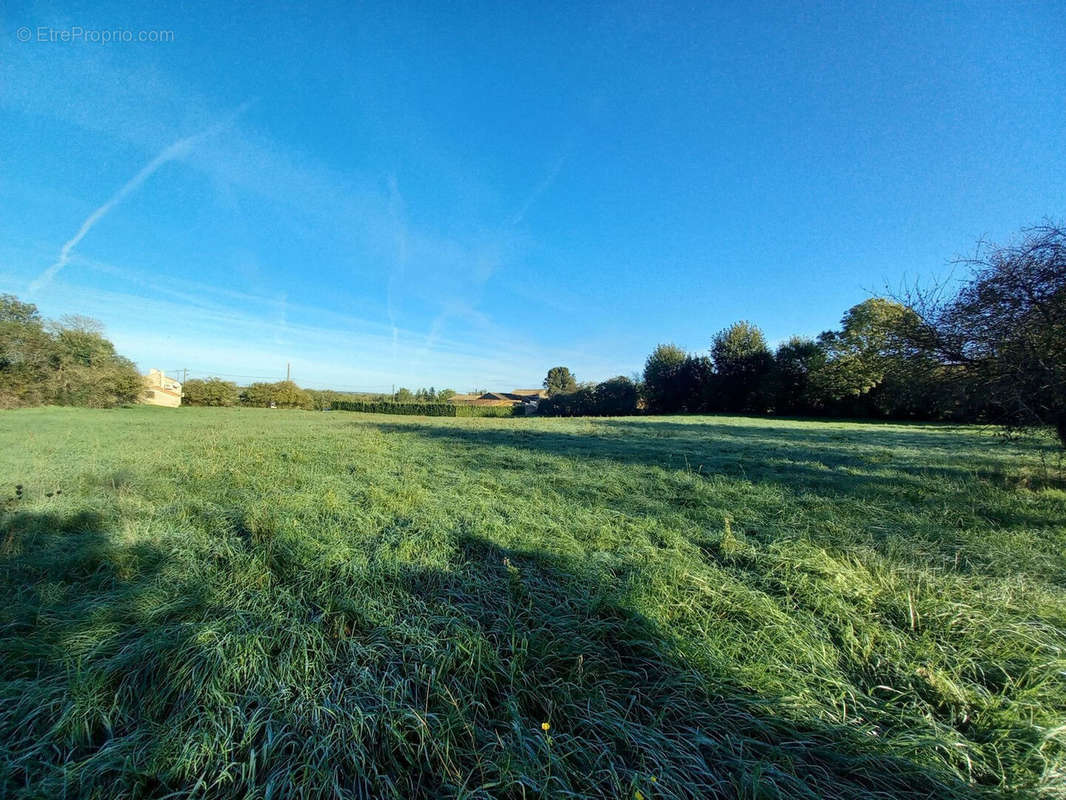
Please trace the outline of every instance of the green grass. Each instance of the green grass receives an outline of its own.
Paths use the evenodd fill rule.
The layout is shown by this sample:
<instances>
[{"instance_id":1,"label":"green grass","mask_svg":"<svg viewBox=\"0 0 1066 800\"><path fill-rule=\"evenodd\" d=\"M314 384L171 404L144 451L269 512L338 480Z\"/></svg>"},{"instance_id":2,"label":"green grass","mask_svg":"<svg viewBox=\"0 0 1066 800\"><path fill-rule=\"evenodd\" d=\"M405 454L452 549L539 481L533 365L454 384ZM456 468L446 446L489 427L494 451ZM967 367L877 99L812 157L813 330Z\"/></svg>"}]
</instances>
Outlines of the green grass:
<instances>
[{"instance_id":1,"label":"green grass","mask_svg":"<svg viewBox=\"0 0 1066 800\"><path fill-rule=\"evenodd\" d=\"M695 417L608 419L430 419L269 410L136 408L110 411L34 408L0 415L0 797L476 797L1066 797L1066 492L1051 444L1005 443L978 428Z\"/></svg>"}]
</instances>

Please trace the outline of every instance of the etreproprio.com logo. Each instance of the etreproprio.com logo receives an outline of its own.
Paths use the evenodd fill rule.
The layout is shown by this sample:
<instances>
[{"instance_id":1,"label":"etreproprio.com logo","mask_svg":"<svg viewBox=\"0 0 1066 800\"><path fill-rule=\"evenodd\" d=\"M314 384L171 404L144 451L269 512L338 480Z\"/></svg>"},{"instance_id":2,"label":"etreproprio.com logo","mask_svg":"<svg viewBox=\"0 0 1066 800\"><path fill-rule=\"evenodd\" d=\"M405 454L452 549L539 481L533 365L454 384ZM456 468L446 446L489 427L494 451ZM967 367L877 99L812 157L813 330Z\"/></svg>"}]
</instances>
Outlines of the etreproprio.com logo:
<instances>
[{"instance_id":1,"label":"etreproprio.com logo","mask_svg":"<svg viewBox=\"0 0 1066 800\"><path fill-rule=\"evenodd\" d=\"M165 43L174 41L175 35L173 30L159 30L103 29L74 26L59 28L48 26L29 27L21 25L16 32L17 41L28 43L81 43L100 44L123 43Z\"/></svg>"}]
</instances>

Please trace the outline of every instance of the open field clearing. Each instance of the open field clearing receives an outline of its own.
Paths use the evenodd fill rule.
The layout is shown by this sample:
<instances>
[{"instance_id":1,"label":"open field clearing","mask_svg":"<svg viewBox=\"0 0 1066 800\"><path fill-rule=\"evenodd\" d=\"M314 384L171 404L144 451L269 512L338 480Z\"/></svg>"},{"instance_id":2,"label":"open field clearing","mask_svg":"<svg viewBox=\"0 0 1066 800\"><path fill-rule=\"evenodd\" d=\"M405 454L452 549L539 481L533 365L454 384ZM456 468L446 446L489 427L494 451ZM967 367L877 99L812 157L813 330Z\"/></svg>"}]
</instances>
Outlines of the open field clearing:
<instances>
[{"instance_id":1,"label":"open field clearing","mask_svg":"<svg viewBox=\"0 0 1066 800\"><path fill-rule=\"evenodd\" d=\"M1066 797L1066 489L1055 446L1004 442L980 428L707 417L588 419L443 419L245 409L140 408L105 411L47 408L0 413L0 795L11 797L213 796L266 797Z\"/></svg>"}]
</instances>

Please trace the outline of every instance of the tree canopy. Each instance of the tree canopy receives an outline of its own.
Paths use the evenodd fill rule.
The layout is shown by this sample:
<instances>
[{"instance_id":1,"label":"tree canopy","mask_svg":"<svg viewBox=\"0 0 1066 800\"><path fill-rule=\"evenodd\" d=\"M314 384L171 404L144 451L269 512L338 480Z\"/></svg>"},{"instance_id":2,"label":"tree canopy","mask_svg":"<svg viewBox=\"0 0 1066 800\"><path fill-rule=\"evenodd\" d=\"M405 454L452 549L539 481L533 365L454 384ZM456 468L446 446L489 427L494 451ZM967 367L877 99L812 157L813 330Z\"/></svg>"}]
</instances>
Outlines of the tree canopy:
<instances>
[{"instance_id":1,"label":"tree canopy","mask_svg":"<svg viewBox=\"0 0 1066 800\"><path fill-rule=\"evenodd\" d=\"M970 271L969 279L955 294L944 297L942 291L914 292L909 298L921 322L910 336L913 346L935 354L946 365L978 387L986 402L1003 423L1013 427L1051 425L1066 447L1066 230L1052 224L1024 230L1018 242L1007 246L984 246L976 257L965 262Z\"/></svg>"},{"instance_id":2,"label":"tree canopy","mask_svg":"<svg viewBox=\"0 0 1066 800\"><path fill-rule=\"evenodd\" d=\"M550 368L543 382L543 386L548 392L549 396L570 393L576 391L578 387L576 379L569 369L563 365Z\"/></svg>"},{"instance_id":3,"label":"tree canopy","mask_svg":"<svg viewBox=\"0 0 1066 800\"><path fill-rule=\"evenodd\" d=\"M23 303L10 294L0 296L0 407L47 404L107 407L135 401L143 389L143 381L134 364L117 353L98 322L87 317L71 316L52 323L42 320L34 303Z\"/></svg>"}]
</instances>

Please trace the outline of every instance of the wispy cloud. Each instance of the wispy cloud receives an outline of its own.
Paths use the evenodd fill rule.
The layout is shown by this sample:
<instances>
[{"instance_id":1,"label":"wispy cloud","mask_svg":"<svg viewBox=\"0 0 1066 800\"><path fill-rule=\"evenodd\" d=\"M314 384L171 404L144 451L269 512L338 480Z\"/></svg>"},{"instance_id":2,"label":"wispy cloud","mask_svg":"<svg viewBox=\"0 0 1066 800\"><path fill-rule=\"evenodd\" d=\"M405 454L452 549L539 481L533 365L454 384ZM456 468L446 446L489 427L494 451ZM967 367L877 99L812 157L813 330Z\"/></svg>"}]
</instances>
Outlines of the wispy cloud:
<instances>
[{"instance_id":1,"label":"wispy cloud","mask_svg":"<svg viewBox=\"0 0 1066 800\"><path fill-rule=\"evenodd\" d=\"M530 244L521 224L557 181L568 160L570 147L544 163L524 195L512 196L510 209L497 191L452 153L434 153L435 165L447 179L439 191L455 199L443 215L425 215L418 192L405 185L401 175L375 168L364 171L339 169L293 143L240 120L224 136L216 135L219 106L177 76L144 68L132 70L99 61L83 51L69 51L62 63L23 60L12 68L0 64L0 80L19 76L18 85L32 84L36 91L0 93L0 109L61 120L150 152L161 151L84 222L55 258L50 248L19 281L47 301L68 293L66 270L85 265L82 242L100 220L135 193L168 161L180 159L183 166L208 180L219 196L240 199L233 216L239 220L246 207L281 226L288 241L307 242L309 252L329 254L322 271L338 282L338 295L324 300L266 259L254 278L238 271L248 289L275 284L268 298L257 298L250 307L220 291L212 295L220 308L202 308L202 290L191 291L200 321L238 306L274 323L238 339L225 323L198 338L207 355L226 341L240 361L252 341L292 354L295 368L300 351L326 362L325 340L301 332L300 321L329 322L335 354L349 349L336 343L344 340L354 350L382 356L382 363L367 365L361 379L341 368L304 364L300 375L333 381L442 379L442 373L484 384L511 377L495 374L511 359L540 371L547 362L536 350L536 333L496 320L483 305L487 285L520 261ZM143 279L150 299L182 290L158 285L164 276L136 266L129 280ZM242 261L255 264L260 232L249 226ZM131 354L141 359L139 335L122 326ZM76 99L87 96L107 98L90 114ZM185 339L159 349L182 351L191 363L196 361ZM203 131L168 145L174 130ZM217 252L205 264L205 273L222 266ZM89 310L111 321L117 314L99 307ZM480 359L485 342L492 342L493 359ZM243 318L239 327L251 333L251 321ZM334 314L342 309L360 319Z\"/></svg>"},{"instance_id":2,"label":"wispy cloud","mask_svg":"<svg viewBox=\"0 0 1066 800\"><path fill-rule=\"evenodd\" d=\"M409 247L404 212L403 198L400 193L396 176L389 177L389 216L395 228L395 240L396 247L394 265L390 273L387 286L387 312L392 331L392 345L394 358L396 353L399 332L396 314L396 295L399 282L403 280L407 261Z\"/></svg>"},{"instance_id":3,"label":"wispy cloud","mask_svg":"<svg viewBox=\"0 0 1066 800\"><path fill-rule=\"evenodd\" d=\"M182 157L190 152L196 144L218 133L228 127L250 104L245 103L221 121L200 132L175 141L158 154L119 189L103 204L97 208L85 219L75 235L63 245L57 260L33 280L28 287L30 294L34 294L50 283L54 278L69 262L75 248L101 219L136 190L164 164Z\"/></svg>"},{"instance_id":4,"label":"wispy cloud","mask_svg":"<svg viewBox=\"0 0 1066 800\"><path fill-rule=\"evenodd\" d=\"M75 254L77 283L69 282L66 272L49 288L50 305L59 309L72 308L103 320L119 351L135 360L143 369L188 367L194 375L221 374L225 376L282 376L287 361L302 385L386 392L392 384L418 386L520 385L540 374L544 355L498 335L476 341L438 339L432 360L419 367L422 336L399 327L396 355L391 354L392 329L382 321L365 319L292 302L272 293L255 295L223 289L205 284L92 261ZM121 279L119 291L98 288L90 273L104 273ZM284 341L275 342L279 316L286 317ZM159 327L159 319L172 320L174 325Z\"/></svg>"},{"instance_id":5,"label":"wispy cloud","mask_svg":"<svg viewBox=\"0 0 1066 800\"><path fill-rule=\"evenodd\" d=\"M512 228L523 222L526 215L543 194L554 184L569 157L569 146L554 162L552 166L544 177L534 188L518 210L509 220L509 224Z\"/></svg>"}]
</instances>

